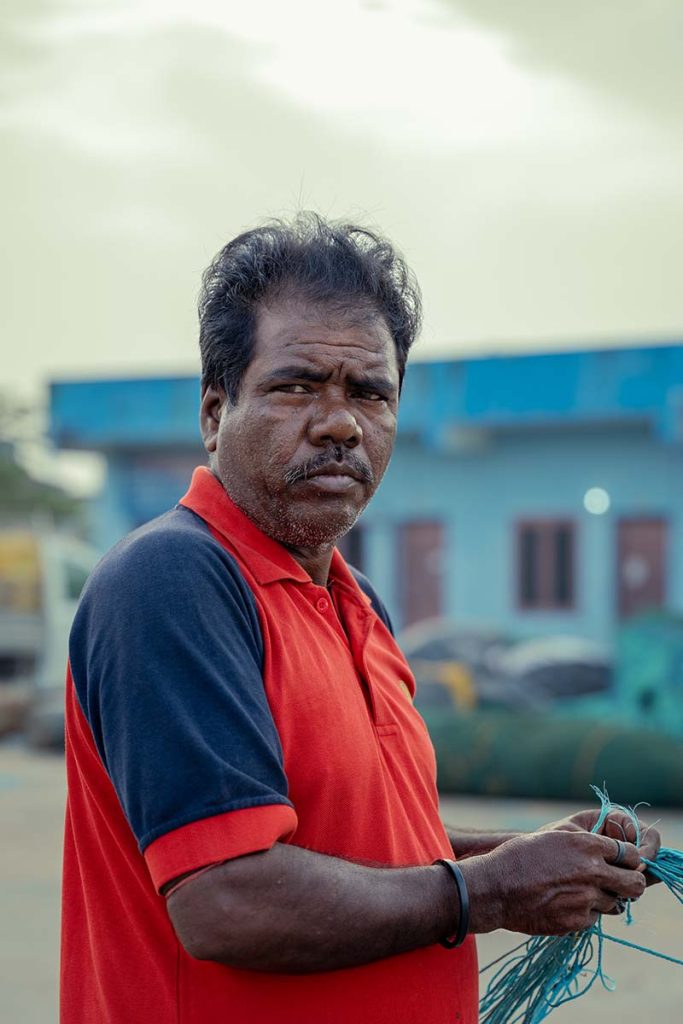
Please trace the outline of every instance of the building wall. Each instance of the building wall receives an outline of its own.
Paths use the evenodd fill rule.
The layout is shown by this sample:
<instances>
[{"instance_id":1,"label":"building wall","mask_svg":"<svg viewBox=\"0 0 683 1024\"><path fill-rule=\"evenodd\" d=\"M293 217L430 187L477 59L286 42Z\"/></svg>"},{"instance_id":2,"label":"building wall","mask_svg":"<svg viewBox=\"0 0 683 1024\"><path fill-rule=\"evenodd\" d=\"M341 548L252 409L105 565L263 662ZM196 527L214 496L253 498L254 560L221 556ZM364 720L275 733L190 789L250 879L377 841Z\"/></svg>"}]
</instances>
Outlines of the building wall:
<instances>
[{"instance_id":1,"label":"building wall","mask_svg":"<svg viewBox=\"0 0 683 1024\"><path fill-rule=\"evenodd\" d=\"M610 642L616 625L617 579L616 544L617 521L622 517L661 516L668 522L667 582L668 606L683 612L683 448L664 444L644 427L622 426L612 428L527 430L470 437L466 450L437 453L412 440L399 439L392 463L375 498L362 518L364 569L382 595L398 628L402 625L400 528L410 521L435 520L443 524L442 613L462 624L483 624L524 636L563 632ZM193 466L203 461L200 446L193 450L118 453L110 456L107 484L93 510L94 540L103 551L135 526L172 506L185 491ZM575 605L569 610L533 611L520 609L517 597L516 525L520 519L567 518L576 522ZM586 513L582 500L589 487L601 487L610 494L611 507L603 516Z\"/></svg>"},{"instance_id":2,"label":"building wall","mask_svg":"<svg viewBox=\"0 0 683 1024\"><path fill-rule=\"evenodd\" d=\"M616 528L620 517L661 516L668 522L668 606L683 612L683 448L663 443L645 427L623 426L608 428L563 428L469 435L455 452L430 451L417 441L399 437L393 461L378 492L362 518L364 568L383 597L398 628L404 624L401 594L401 527L410 521L435 520L443 524L442 612L462 624L484 624L519 635L570 633L610 642L617 622ZM93 510L94 540L103 551L134 527L172 506L185 491L193 467L204 460L200 446L192 450L119 452L109 457L108 483ZM517 597L516 525L520 519L569 518L576 524L575 605L571 610L533 611L519 609ZM582 500L589 487L601 487L609 493L612 507L603 516L586 513Z\"/></svg>"},{"instance_id":3,"label":"building wall","mask_svg":"<svg viewBox=\"0 0 683 1024\"><path fill-rule=\"evenodd\" d=\"M105 551L127 533L172 507L186 491L194 467L205 462L205 454L199 442L192 450L180 445L174 450L120 451L107 453L107 479L101 494L93 503L90 512L90 537L100 551Z\"/></svg>"},{"instance_id":4,"label":"building wall","mask_svg":"<svg viewBox=\"0 0 683 1024\"><path fill-rule=\"evenodd\" d=\"M683 344L676 345L497 357L410 364L406 375L395 455L385 480L362 520L363 567L386 600L398 627L406 620L401 584L410 579L412 614L436 607L439 588L443 613L462 623L483 623L518 634L569 632L610 641L617 621L617 526L621 517L661 517L668 523L667 606L683 613ZM92 539L103 551L131 529L173 505L185 491L193 466L205 460L197 429L198 380L190 377L53 382L50 403L51 435L59 447L100 451L108 457L109 471L104 491L93 509ZM517 603L517 522L552 518L570 519L575 523L575 603L564 610L522 610ZM584 493L591 487L605 488L612 501L608 513L591 516L583 507ZM440 559L432 556L440 531L444 542ZM407 523L431 523L405 530Z\"/></svg>"},{"instance_id":5,"label":"building wall","mask_svg":"<svg viewBox=\"0 0 683 1024\"><path fill-rule=\"evenodd\" d=\"M537 634L568 632L609 642L616 626L616 524L620 517L661 516L668 521L668 606L683 611L683 449L663 444L644 428L632 427L588 429L539 430L491 435L465 454L434 454L415 444L399 442L392 464L375 499L364 515L366 570L386 600L396 624L401 625L396 528L409 519L440 519L445 525L444 612L462 623L485 623L516 633ZM570 518L576 522L576 604L570 611L521 611L517 604L516 573L516 522L522 518ZM604 515L592 515L583 508L583 496L590 487L603 487L611 497L611 507Z\"/></svg>"}]
</instances>

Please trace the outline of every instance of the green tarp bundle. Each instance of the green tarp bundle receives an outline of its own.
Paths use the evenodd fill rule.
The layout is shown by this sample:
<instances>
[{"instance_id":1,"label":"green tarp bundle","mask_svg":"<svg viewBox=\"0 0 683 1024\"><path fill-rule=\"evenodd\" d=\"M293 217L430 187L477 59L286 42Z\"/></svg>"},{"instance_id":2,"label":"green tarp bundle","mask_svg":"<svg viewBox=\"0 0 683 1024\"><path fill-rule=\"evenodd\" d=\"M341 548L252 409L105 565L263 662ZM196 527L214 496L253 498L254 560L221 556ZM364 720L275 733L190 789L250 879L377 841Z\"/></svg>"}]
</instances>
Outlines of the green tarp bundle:
<instances>
[{"instance_id":1,"label":"green tarp bundle","mask_svg":"<svg viewBox=\"0 0 683 1024\"><path fill-rule=\"evenodd\" d=\"M473 711L466 713L435 709L424 714L437 754L439 790L448 792L547 799L573 799L586 802L591 784L605 785L613 801L629 804L644 801L661 806L683 806L683 739L637 728L589 719L558 719L549 714L521 714L502 711Z\"/></svg>"}]
</instances>

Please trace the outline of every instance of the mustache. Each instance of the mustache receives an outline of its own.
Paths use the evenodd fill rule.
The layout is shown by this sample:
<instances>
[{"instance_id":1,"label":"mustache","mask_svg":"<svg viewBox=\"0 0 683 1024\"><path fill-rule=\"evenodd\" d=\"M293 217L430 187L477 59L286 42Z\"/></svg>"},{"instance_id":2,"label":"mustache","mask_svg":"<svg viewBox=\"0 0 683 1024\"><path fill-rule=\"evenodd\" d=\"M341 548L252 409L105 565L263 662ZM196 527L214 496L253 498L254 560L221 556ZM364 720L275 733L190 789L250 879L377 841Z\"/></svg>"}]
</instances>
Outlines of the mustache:
<instances>
[{"instance_id":1,"label":"mustache","mask_svg":"<svg viewBox=\"0 0 683 1024\"><path fill-rule=\"evenodd\" d=\"M370 484L374 483L374 474L370 465L364 460L352 452L344 450L341 446L336 446L312 457L297 465L291 467L284 473L284 482L288 486L307 479L311 475L326 468L332 464L346 468L363 483Z\"/></svg>"}]
</instances>

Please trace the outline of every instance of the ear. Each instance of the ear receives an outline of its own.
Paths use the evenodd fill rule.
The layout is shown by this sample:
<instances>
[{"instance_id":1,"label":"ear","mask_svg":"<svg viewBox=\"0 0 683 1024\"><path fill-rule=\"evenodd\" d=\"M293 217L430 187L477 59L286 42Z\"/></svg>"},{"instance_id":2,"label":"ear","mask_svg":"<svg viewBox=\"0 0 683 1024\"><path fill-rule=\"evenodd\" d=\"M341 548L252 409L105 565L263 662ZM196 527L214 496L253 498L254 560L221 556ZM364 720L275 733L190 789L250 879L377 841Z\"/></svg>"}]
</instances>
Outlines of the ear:
<instances>
[{"instance_id":1,"label":"ear","mask_svg":"<svg viewBox=\"0 0 683 1024\"><path fill-rule=\"evenodd\" d=\"M209 453L216 452L217 440L223 408L227 400L225 392L220 386L208 384L202 386L200 409L200 429L205 449Z\"/></svg>"}]
</instances>

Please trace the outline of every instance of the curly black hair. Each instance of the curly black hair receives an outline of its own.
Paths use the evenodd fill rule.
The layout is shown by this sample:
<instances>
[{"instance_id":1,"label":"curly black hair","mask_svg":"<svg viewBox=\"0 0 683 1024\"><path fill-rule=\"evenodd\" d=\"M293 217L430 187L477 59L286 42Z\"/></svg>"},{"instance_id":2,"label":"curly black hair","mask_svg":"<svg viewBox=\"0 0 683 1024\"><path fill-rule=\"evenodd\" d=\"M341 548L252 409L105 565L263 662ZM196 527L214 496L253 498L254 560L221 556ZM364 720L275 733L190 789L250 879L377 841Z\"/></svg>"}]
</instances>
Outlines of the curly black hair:
<instances>
[{"instance_id":1,"label":"curly black hair","mask_svg":"<svg viewBox=\"0 0 683 1024\"><path fill-rule=\"evenodd\" d=\"M221 385L232 403L237 400L241 382L253 354L257 305L285 293L300 296L306 301L329 305L341 313L364 307L384 318L395 342L401 383L408 354L421 326L421 297L419 287L405 261L388 240L374 231L349 223L331 222L312 212L301 212L290 223L280 220L271 221L237 236L220 251L204 273L198 304L203 385Z\"/></svg>"}]
</instances>

